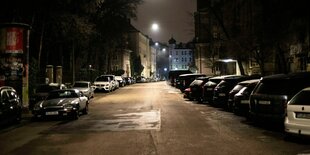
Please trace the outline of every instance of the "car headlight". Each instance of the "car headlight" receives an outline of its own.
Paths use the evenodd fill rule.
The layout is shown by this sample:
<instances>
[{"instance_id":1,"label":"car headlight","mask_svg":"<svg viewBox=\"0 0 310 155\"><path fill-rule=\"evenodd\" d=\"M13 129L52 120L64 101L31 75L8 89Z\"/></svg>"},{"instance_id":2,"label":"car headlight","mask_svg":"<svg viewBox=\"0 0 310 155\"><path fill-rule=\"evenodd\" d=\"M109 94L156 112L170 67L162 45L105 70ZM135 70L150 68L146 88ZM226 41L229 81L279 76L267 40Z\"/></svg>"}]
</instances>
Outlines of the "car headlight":
<instances>
[{"instance_id":1,"label":"car headlight","mask_svg":"<svg viewBox=\"0 0 310 155\"><path fill-rule=\"evenodd\" d=\"M33 109L33 110L37 110L35 111L42 109L43 105L42 107L43 102L41 102L43 101L39 102L36 104L35 105Z\"/></svg>"},{"instance_id":2,"label":"car headlight","mask_svg":"<svg viewBox=\"0 0 310 155\"><path fill-rule=\"evenodd\" d=\"M74 107L74 106L70 104L66 104L65 106L64 104L64 109L73 109Z\"/></svg>"}]
</instances>

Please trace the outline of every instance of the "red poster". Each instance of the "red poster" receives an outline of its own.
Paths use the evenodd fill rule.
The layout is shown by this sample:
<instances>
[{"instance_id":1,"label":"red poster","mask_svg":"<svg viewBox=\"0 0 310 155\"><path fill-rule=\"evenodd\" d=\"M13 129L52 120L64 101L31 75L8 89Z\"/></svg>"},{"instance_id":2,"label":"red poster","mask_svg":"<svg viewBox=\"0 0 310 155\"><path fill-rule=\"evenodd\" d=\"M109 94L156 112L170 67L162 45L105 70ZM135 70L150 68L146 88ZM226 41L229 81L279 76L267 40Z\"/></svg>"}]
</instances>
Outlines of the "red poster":
<instances>
[{"instance_id":1,"label":"red poster","mask_svg":"<svg viewBox=\"0 0 310 155\"><path fill-rule=\"evenodd\" d=\"M14 28L7 28L6 37L6 53L23 53L23 29L21 28L16 28L12 27Z\"/></svg>"}]
</instances>

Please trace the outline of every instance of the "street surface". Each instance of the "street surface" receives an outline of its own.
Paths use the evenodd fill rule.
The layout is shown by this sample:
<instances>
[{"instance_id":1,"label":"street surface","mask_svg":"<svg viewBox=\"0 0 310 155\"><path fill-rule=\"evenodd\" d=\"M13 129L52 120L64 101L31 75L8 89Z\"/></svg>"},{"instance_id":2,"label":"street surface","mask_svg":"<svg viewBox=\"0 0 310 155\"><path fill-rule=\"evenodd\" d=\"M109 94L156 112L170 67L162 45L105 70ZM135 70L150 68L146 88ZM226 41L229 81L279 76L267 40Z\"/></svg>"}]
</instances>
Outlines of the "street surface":
<instances>
[{"instance_id":1,"label":"street surface","mask_svg":"<svg viewBox=\"0 0 310 155\"><path fill-rule=\"evenodd\" d=\"M158 82L154 83L140 83L124 87L110 93L96 93L90 104L88 115L82 115L79 120L73 121L58 119L51 119L39 121L33 121L30 114L25 114L21 123L0 129L0 155L12 154L35 155L62 155L66 154L85 155L153 155L199 155L208 154L217 155L228 154L232 155L251 154L261 154L268 155L273 154L286 155L303 154L310 153L310 141L306 139L287 140L281 130L268 127L264 127L255 125L244 118L211 106L185 100L179 90L166 84L166 82Z\"/></svg>"}]
</instances>

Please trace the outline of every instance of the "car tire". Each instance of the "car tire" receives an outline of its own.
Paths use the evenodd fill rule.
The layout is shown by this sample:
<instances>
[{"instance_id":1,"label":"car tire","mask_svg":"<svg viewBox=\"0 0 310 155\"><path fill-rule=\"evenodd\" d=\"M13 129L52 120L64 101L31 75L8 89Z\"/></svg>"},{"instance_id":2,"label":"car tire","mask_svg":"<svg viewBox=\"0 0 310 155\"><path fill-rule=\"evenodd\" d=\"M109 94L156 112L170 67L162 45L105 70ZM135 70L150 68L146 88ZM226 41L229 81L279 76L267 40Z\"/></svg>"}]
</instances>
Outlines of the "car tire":
<instances>
[{"instance_id":1,"label":"car tire","mask_svg":"<svg viewBox=\"0 0 310 155\"><path fill-rule=\"evenodd\" d=\"M88 103L86 103L86 105L82 112L83 112L84 115L88 114Z\"/></svg>"},{"instance_id":2,"label":"car tire","mask_svg":"<svg viewBox=\"0 0 310 155\"><path fill-rule=\"evenodd\" d=\"M69 117L73 120L75 120L79 119L79 110L72 112L71 117Z\"/></svg>"}]
</instances>

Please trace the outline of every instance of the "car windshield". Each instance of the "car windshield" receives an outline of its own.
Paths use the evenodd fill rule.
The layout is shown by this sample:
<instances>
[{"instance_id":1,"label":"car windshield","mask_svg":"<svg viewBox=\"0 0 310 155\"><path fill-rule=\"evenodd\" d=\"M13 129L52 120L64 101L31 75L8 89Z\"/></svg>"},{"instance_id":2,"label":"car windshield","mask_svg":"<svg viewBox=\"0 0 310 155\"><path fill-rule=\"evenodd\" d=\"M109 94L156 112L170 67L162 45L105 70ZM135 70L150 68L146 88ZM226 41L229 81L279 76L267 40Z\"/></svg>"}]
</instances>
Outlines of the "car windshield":
<instances>
[{"instance_id":1,"label":"car windshield","mask_svg":"<svg viewBox=\"0 0 310 155\"><path fill-rule=\"evenodd\" d=\"M94 81L106 81L104 82L109 81L109 77L103 76L99 77Z\"/></svg>"},{"instance_id":2,"label":"car windshield","mask_svg":"<svg viewBox=\"0 0 310 155\"><path fill-rule=\"evenodd\" d=\"M38 86L36 90L36 93L45 93L55 90L59 89L59 87L58 86L44 85L40 85L42 86Z\"/></svg>"},{"instance_id":3,"label":"car windshield","mask_svg":"<svg viewBox=\"0 0 310 155\"><path fill-rule=\"evenodd\" d=\"M88 83L84 82L86 83L80 82L78 82L74 84L73 87L86 87L87 88L88 87Z\"/></svg>"},{"instance_id":4,"label":"car windshield","mask_svg":"<svg viewBox=\"0 0 310 155\"><path fill-rule=\"evenodd\" d=\"M71 90L65 90L63 91L56 91L50 92L47 98L47 100L59 98L74 98L78 97L77 93L75 91Z\"/></svg>"},{"instance_id":5,"label":"car windshield","mask_svg":"<svg viewBox=\"0 0 310 155\"><path fill-rule=\"evenodd\" d=\"M297 94L293 97L289 103L291 105L310 105L310 92L309 90L307 91L302 91Z\"/></svg>"}]
</instances>

